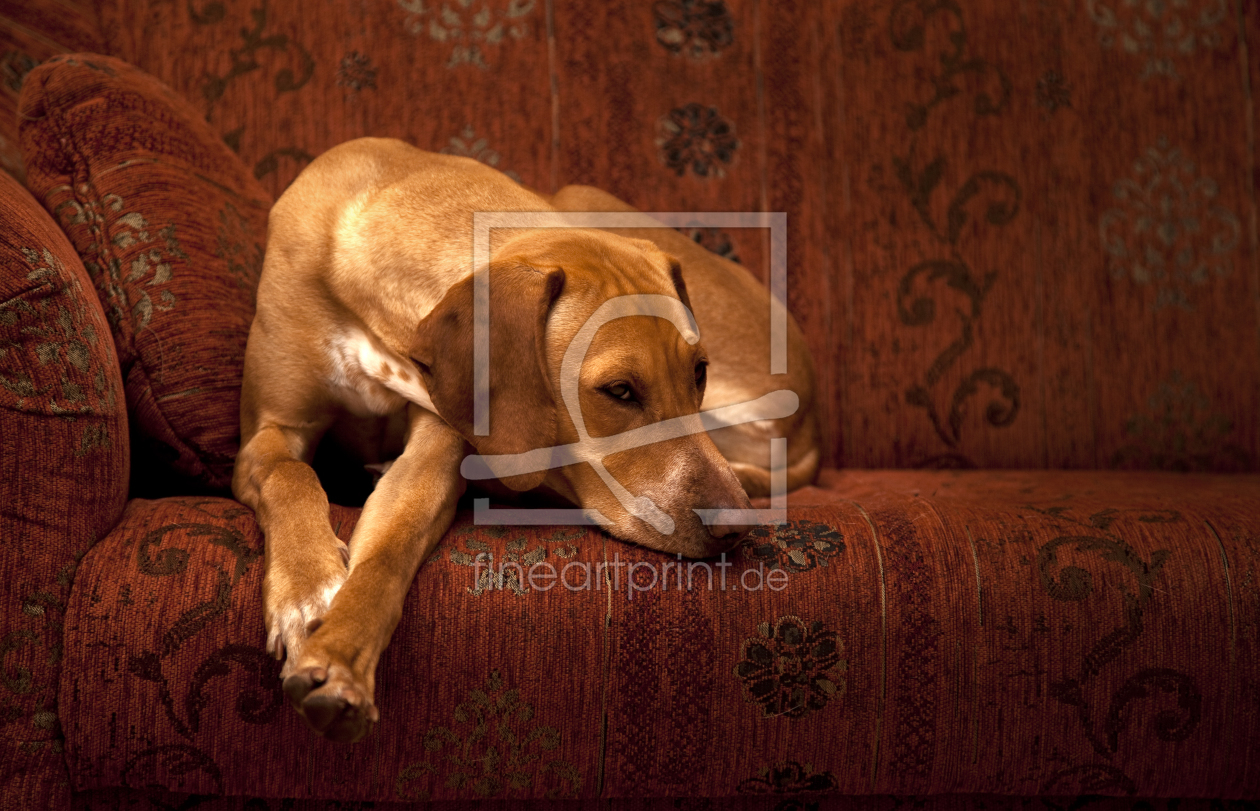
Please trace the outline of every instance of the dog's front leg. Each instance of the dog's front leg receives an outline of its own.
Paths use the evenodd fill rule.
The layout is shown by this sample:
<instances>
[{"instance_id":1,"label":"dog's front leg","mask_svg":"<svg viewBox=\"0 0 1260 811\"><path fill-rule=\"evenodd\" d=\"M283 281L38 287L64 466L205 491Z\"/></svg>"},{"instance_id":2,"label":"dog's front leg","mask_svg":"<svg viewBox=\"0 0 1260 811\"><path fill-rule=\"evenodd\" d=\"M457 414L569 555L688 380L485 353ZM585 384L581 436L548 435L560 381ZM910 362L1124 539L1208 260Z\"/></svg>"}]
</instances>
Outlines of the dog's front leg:
<instances>
[{"instance_id":1,"label":"dog's front leg","mask_svg":"<svg viewBox=\"0 0 1260 811\"><path fill-rule=\"evenodd\" d=\"M389 468L366 503L350 542L349 574L320 625L307 640L283 685L287 695L311 727L333 741L354 742L365 736L379 716L373 702L376 665L401 616L403 601L421 564L449 528L465 484L458 471L465 450L462 437L427 410L410 405L408 435L403 455Z\"/></svg>"},{"instance_id":2,"label":"dog's front leg","mask_svg":"<svg viewBox=\"0 0 1260 811\"><path fill-rule=\"evenodd\" d=\"M289 426L253 418L252 403L247 399L250 417L245 424L258 427L245 433L243 445L236 462L233 489L238 499L253 509L265 536L265 572L263 584L264 617L267 633L267 650L277 658L286 660L281 676L287 676L310 631L318 624L347 575L348 550L329 526L329 503L313 469L307 463L315 443L326 428L326 422L291 421Z\"/></svg>"}]
</instances>

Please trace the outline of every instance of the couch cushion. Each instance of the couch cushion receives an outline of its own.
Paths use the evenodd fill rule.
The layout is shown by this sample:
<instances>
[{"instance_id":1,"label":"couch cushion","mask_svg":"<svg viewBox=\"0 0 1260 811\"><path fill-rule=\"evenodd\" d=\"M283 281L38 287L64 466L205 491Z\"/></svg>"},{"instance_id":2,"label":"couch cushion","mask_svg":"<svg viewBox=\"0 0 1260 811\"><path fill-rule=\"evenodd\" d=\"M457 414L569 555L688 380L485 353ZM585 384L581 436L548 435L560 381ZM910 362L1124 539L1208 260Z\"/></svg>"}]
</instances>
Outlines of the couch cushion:
<instances>
[{"instance_id":1,"label":"couch cushion","mask_svg":"<svg viewBox=\"0 0 1260 811\"><path fill-rule=\"evenodd\" d=\"M225 499L170 498L157 501L132 500L120 525L90 557L74 620L68 624L67 677L61 683L71 744L66 751L76 789L122 786L162 786L172 791L285 797L406 799L470 796L591 797L597 792L600 691L607 605L603 594L519 593L474 582L474 557L483 552L518 559L595 561L603 552L603 537L554 530L472 533L465 516L420 573L401 622L377 672L376 701L383 716L367 745L347 747L317 738L283 700L276 662L265 654L261 599L262 537L250 511ZM455 765L465 754L450 735L474 747L501 746L505 761ZM340 537L348 540L360 511L332 506L331 523ZM479 722L493 722L497 743L478 739Z\"/></svg>"},{"instance_id":2,"label":"couch cushion","mask_svg":"<svg viewBox=\"0 0 1260 811\"><path fill-rule=\"evenodd\" d=\"M16 180L0 171L0 319L0 539L6 551L0 558L0 721L6 768L0 771L0 807L41 807L64 780L57 720L57 691L63 613L79 559L119 518L126 498L128 458L127 425L119 367L103 312L78 256L51 218Z\"/></svg>"},{"instance_id":3,"label":"couch cushion","mask_svg":"<svg viewBox=\"0 0 1260 811\"><path fill-rule=\"evenodd\" d=\"M191 107L158 81L116 59L74 54L50 60L27 76L22 95L22 146L28 169L28 185L60 222L89 270L109 317L125 375L128 404L139 433L152 441L137 448L137 464L143 471L159 464L210 488L227 488L238 443L239 393L244 347L253 313L253 296L262 262L269 197Z\"/></svg>"},{"instance_id":4,"label":"couch cushion","mask_svg":"<svg viewBox=\"0 0 1260 811\"><path fill-rule=\"evenodd\" d=\"M493 532L470 526L466 511L420 572L377 678L381 723L367 740L347 749L316 739L281 702L273 664L262 655L260 538L249 513L228 500L133 502L122 525L87 557L67 623L67 676L62 683L68 759L76 789L160 786L172 791L367 801L627 797L733 797L834 791L848 794L963 793L1247 797L1260 791L1260 684L1260 544L1260 478L1169 475L827 472L820 486L798 494L784 528L756 532L724 568L692 569L692 589L678 589L676 560L587 531L537 528ZM553 564L575 588L544 591L476 567L478 560ZM357 512L334 507L333 525L345 538ZM607 564L587 589L581 564Z\"/></svg>"}]
</instances>

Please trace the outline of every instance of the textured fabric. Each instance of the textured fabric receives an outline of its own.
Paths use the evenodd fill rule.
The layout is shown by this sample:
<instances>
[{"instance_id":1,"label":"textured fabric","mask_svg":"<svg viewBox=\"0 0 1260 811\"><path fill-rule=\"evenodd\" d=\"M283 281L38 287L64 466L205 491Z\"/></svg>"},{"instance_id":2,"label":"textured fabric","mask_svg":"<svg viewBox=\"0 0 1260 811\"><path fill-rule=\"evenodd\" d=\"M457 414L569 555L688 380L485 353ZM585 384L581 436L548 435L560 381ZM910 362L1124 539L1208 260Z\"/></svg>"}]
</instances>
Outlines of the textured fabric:
<instances>
[{"instance_id":1,"label":"textured fabric","mask_svg":"<svg viewBox=\"0 0 1260 811\"><path fill-rule=\"evenodd\" d=\"M100 51L103 47L95 5L84 0L25 0L19 3L11 2L0 5L0 167L19 179L25 178L25 171L19 147L17 110L20 91L26 76L36 65L53 55L81 51Z\"/></svg>"},{"instance_id":2,"label":"textured fabric","mask_svg":"<svg viewBox=\"0 0 1260 811\"><path fill-rule=\"evenodd\" d=\"M545 811L716 811L723 808L732 811L897 811L911 807L919 811L1076 811L1087 807L1092 811L1255 811L1257 803L1245 801L1225 802L1204 800L1112 798L1084 795L1072 797L1008 797L989 795L887 796L844 797L824 794L814 786L798 785L737 798L712 799L668 798L637 800L510 802L506 801L478 801L422 803L381 803L370 806L379 811ZM101 790L75 794L74 811L162 811L194 807L202 811L343 811L348 805L335 800L281 800L253 797L210 797L174 794L158 790Z\"/></svg>"},{"instance_id":3,"label":"textured fabric","mask_svg":"<svg viewBox=\"0 0 1260 811\"><path fill-rule=\"evenodd\" d=\"M50 60L27 76L22 95L22 146L28 169L28 185L57 218L84 260L108 315L124 371L128 405L138 434L149 440L137 447L137 467L161 477L171 469L205 487L224 490L229 484L233 459L239 442L239 393L244 347L253 313L253 296L261 266L270 198L189 106L154 79L115 59L68 55Z\"/></svg>"},{"instance_id":4,"label":"textured fabric","mask_svg":"<svg viewBox=\"0 0 1260 811\"><path fill-rule=\"evenodd\" d=\"M465 512L419 574L376 679L382 720L369 739L349 749L315 738L281 699L276 665L262 653L260 536L250 513L229 500L132 500L122 524L85 558L68 613L61 699L71 777L76 790L156 786L175 792L360 801L661 797L710 798L786 793L802 786L843 794L965 794L1255 797L1260 790L1260 680L1255 647L1260 637L1260 478L1152 474L827 472L821 485L795 494L787 526L754 534L723 568L691 569L691 589L679 588L675 560L583 530L472 528ZM533 563L550 563L570 587L528 581ZM346 539L358 512L335 506L331 524ZM588 584L583 565L603 562Z\"/></svg>"},{"instance_id":5,"label":"textured fabric","mask_svg":"<svg viewBox=\"0 0 1260 811\"><path fill-rule=\"evenodd\" d=\"M289 0L107 0L100 11L108 49L164 80L193 103L274 195L314 156L342 141L363 135L399 136L418 146L477 157L545 191L573 182L600 186L649 211L771 210L788 212L789 306L807 337L817 364L827 462L835 466L1255 470L1260 456L1260 344L1257 340L1254 152L1255 88L1260 87L1260 5L1220 0L938 3L931 0L737 2L733 0L451 0L385 0L351 7ZM694 236L766 276L766 235L752 230L696 231Z\"/></svg>"},{"instance_id":6,"label":"textured fabric","mask_svg":"<svg viewBox=\"0 0 1260 811\"><path fill-rule=\"evenodd\" d=\"M604 594L536 594L527 601L515 592L529 585L509 576L499 592L488 567L476 583L474 557L487 551L498 560L597 560L607 540L578 533L549 531L477 536L462 521L418 577L411 602L377 671L376 700L383 719L366 745L347 747L316 738L282 699L277 664L263 653L261 535L249 511L226 499L131 500L125 519L85 564L92 572L77 589L79 613L67 625L66 678L61 682L75 788L159 785L171 790L221 794L269 793L276 796L402 799L473 796L590 797L598 792L599 682L606 632ZM333 507L332 525L347 540L359 511ZM539 669L559 649L567 651L565 672ZM499 746L502 762L484 758ZM336 768L311 768L314 762L336 763ZM489 722L497 742L483 738Z\"/></svg>"},{"instance_id":7,"label":"textured fabric","mask_svg":"<svg viewBox=\"0 0 1260 811\"><path fill-rule=\"evenodd\" d=\"M109 244L129 299L112 309L135 417L178 469L207 483L231 463L241 343L177 361L181 374L204 376L175 386L160 347L193 348L244 333L211 319L249 311L243 290L221 285L222 255L258 257L263 211L238 207L240 236L220 242L224 191L254 179L276 195L322 150L357 135L389 135L485 161L544 191L577 181L604 187L645 210L780 210L789 213L789 304L816 356L828 462L848 466L1255 470L1260 450L1253 88L1260 87L1260 10L1218 1L1077 3L629 0L391 0L351 6L280 0L106 0L100 4L106 50L166 81L184 101L144 90L145 108L107 100L33 146L80 156L47 173L99 183L155 166L114 160L115 111L188 132L153 151L196 172L81 193L64 179L59 218L78 246L93 209L113 240L141 216L156 248ZM501 562L665 561L592 534L552 540L554 529L468 534L466 514L419 576L380 678L381 727L349 751L316 740L278 699L274 664L261 657L261 541L248 513L223 500L134 501L126 523L90 554L70 607L61 713L80 808L330 808L369 799L579 796L568 805L808 811L825 807L1149 811L1252 809L1255 802L1134 801L1144 795L1250 798L1259 795L1260 485L1252 478L826 472L818 486L793 494L792 526L751 539L732 572L774 562L791 579L784 592L537 593L510 579L473 580L479 555ZM158 306L140 331L134 306L167 285L131 263L152 251L194 289L180 292L178 329ZM692 237L766 275L766 234L694 228ZM25 806L52 789L53 741L37 767L4 772ZM91 58L117 75L65 81L66 93L134 74L119 63ZM1038 800L931 795L940 791L1039 795ZM188 188L187 219L161 214ZM168 222L189 262L167 249ZM344 538L355 514L334 508ZM218 138L245 163L232 166Z\"/></svg>"},{"instance_id":8,"label":"textured fabric","mask_svg":"<svg viewBox=\"0 0 1260 811\"><path fill-rule=\"evenodd\" d=\"M0 371L0 542L6 551L0 558L0 764L0 807L38 807L67 791L56 702L64 615L79 560L121 515L127 492L128 444L121 376L105 319L82 264L51 218L14 179L0 172Z\"/></svg>"}]
</instances>

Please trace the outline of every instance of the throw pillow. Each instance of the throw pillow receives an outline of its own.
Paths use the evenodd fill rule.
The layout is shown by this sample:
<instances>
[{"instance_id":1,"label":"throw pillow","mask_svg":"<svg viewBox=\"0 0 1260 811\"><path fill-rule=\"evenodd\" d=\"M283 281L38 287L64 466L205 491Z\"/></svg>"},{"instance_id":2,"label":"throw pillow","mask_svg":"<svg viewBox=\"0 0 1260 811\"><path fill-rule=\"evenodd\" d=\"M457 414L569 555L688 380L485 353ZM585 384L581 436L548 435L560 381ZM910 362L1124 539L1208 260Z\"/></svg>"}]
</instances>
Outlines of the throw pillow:
<instances>
[{"instance_id":1,"label":"throw pillow","mask_svg":"<svg viewBox=\"0 0 1260 811\"><path fill-rule=\"evenodd\" d=\"M108 315L125 376L127 401L137 433L136 465L166 484L160 491L228 489L239 440L239 399L244 349L254 310L254 295L263 257L270 197L192 107L157 80L120 60L86 53L53 58L27 75L21 98L21 145L28 172L28 186L58 220L82 258ZM191 480L192 488L170 486L169 470Z\"/></svg>"}]
</instances>

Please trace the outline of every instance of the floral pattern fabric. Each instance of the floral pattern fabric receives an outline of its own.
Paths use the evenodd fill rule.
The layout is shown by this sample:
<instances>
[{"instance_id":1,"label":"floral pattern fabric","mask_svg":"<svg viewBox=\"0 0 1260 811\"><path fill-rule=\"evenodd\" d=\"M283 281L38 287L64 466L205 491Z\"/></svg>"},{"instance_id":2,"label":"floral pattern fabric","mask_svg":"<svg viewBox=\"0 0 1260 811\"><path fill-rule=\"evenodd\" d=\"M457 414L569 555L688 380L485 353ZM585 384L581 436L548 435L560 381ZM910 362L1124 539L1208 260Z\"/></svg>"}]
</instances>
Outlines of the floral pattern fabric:
<instances>
[{"instance_id":1,"label":"floral pattern fabric","mask_svg":"<svg viewBox=\"0 0 1260 811\"><path fill-rule=\"evenodd\" d=\"M121 375L107 321L83 265L60 229L31 195L9 176L0 172L0 334L0 530L5 552L0 558L0 734L0 805L33 808L68 802L59 688L66 608L81 559L118 519L127 496L128 428Z\"/></svg>"},{"instance_id":2,"label":"floral pattern fabric","mask_svg":"<svg viewBox=\"0 0 1260 811\"><path fill-rule=\"evenodd\" d=\"M272 0L175 3L111 0L100 5L100 32L77 41L114 57L52 56L11 32L72 30L83 21L5 11L0 100L24 98L23 165L0 140L0 161L27 180L74 246L49 231L12 243L6 272L20 284L0 300L0 397L12 420L36 415L52 433L5 431L9 513L30 524L75 483L99 475L98 500L14 571L2 645L9 783L31 808L76 787L80 804L196 805L207 795L308 797L340 803L541 798L667 798L668 807L805 811L842 804L836 793L926 798L940 790L1041 795L1036 808L1113 807L1095 795L1253 797L1260 791L1256 629L1260 502L1249 479L1078 474L827 473L781 528L758 533L702 586L677 593L636 575L617 592L541 590L504 565L671 562L587 532L573 539L550 528L497 535L460 524L422 571L381 673L383 724L370 748L335 751L310 737L277 695L274 664L259 653L260 537L249 515L225 499L135 500L116 531L129 405L143 465L222 487L234 450L238 363L261 259L267 205L315 155L348 138L378 134L479 159L544 192L572 182L597 184L645 210L769 210L789 213L789 306L816 358L826 462L855 467L1061 467L1253 471L1260 456L1255 246L1245 237L1256 208L1246 116L1259 76L1256 9L1207 0L1059 4L651 2L401 1L354 7ZM765 278L768 252L761 234L692 232ZM105 311L67 283L80 254ZM333 525L346 538L356 514L335 507Z\"/></svg>"},{"instance_id":3,"label":"floral pattern fabric","mask_svg":"<svg viewBox=\"0 0 1260 811\"><path fill-rule=\"evenodd\" d=\"M376 677L381 723L365 743L346 748L314 738L282 698L276 663L264 654L260 600L261 536L250 512L226 499L133 500L120 526L84 557L66 608L61 721L71 776L78 790L158 786L172 792L384 802L688 797L695 801L774 796L820 802L839 794L968 792L1058 796L1250 796L1260 778L1245 756L1260 740L1253 686L1260 600L1260 547L1253 543L1260 498L1249 480L1193 475L1131 483L1119 474L1061 474L828 473L808 505L789 508L794 525L845 537L826 567L771 569L758 557L684 563L580 529L555 542L556 527L490 533L464 512L418 576ZM485 587L480 571L523 563L529 591ZM334 506L330 519L340 538L349 538L359 511Z\"/></svg>"},{"instance_id":4,"label":"floral pattern fabric","mask_svg":"<svg viewBox=\"0 0 1260 811\"><path fill-rule=\"evenodd\" d=\"M227 491L238 442L241 368L264 252L266 215L271 200L194 110L168 89L129 65L108 57L56 57L29 74L22 98L25 122L22 134L29 184L74 243L104 305L126 380L127 401L138 435L135 483L138 496L177 491L172 472L184 488Z\"/></svg>"},{"instance_id":5,"label":"floral pattern fabric","mask_svg":"<svg viewBox=\"0 0 1260 811\"><path fill-rule=\"evenodd\" d=\"M399 137L420 147L474 156L545 193L570 183L595 184L648 211L785 211L788 216L789 310L802 328L818 369L824 464L842 467L1159 468L1160 454L1134 454L1130 425L1153 392L1176 374L1210 401L1223 427L1195 454L1209 470L1255 470L1260 458L1254 391L1260 391L1260 319L1246 303L1259 271L1245 225L1255 218L1255 189L1247 166L1249 95L1260 80L1242 45L1260 18L1250 5L1237 15L1225 0L1103 0L1040 4L1026 15L1010 3L867 2L760 4L714 0L588 3L577 0L391 0L348 10L283 0L227 0L211 3L109 0L100 9L106 50L151 72L192 103L274 196L316 155L342 141L365 135ZM765 279L770 255L761 233L735 228L722 249ZM1168 430L1195 433L1188 422Z\"/></svg>"}]
</instances>

